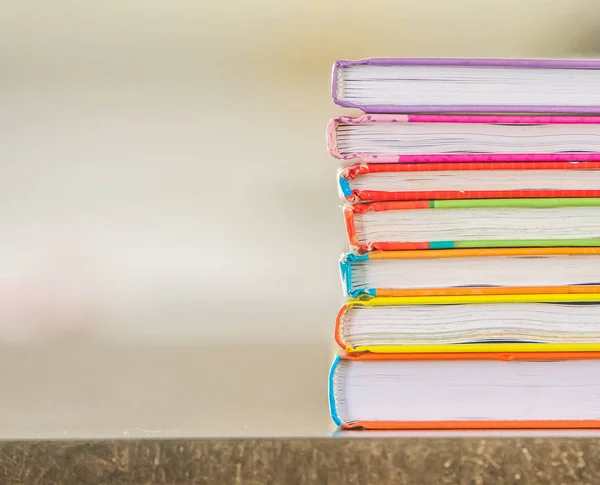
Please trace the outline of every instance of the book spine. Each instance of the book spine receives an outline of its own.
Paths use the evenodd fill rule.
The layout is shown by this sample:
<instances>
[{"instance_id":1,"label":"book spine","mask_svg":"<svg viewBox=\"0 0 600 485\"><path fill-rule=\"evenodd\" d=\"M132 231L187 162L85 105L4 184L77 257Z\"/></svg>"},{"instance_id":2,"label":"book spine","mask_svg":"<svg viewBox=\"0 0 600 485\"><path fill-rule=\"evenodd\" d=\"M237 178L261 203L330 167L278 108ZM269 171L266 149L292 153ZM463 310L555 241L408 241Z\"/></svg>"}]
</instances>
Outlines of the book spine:
<instances>
[{"instance_id":1,"label":"book spine","mask_svg":"<svg viewBox=\"0 0 600 485\"><path fill-rule=\"evenodd\" d=\"M337 426L341 426L342 422L339 417L337 411L335 387L336 370L341 360L341 356L336 356L331 366L328 379L328 390L329 404L330 414L334 422Z\"/></svg>"},{"instance_id":2,"label":"book spine","mask_svg":"<svg viewBox=\"0 0 600 485\"><path fill-rule=\"evenodd\" d=\"M345 295L354 298L364 295L375 296L375 289L361 288L353 290L352 288L354 283L352 274L352 263L359 261L365 261L369 259L369 253L361 254L348 253L343 255L340 260L340 275L341 277Z\"/></svg>"},{"instance_id":3,"label":"book spine","mask_svg":"<svg viewBox=\"0 0 600 485\"><path fill-rule=\"evenodd\" d=\"M346 350L346 345L343 339L343 321L345 317L347 310L348 312L349 305L345 304L340 308L336 317L334 331L334 339L335 341L341 349Z\"/></svg>"}]
</instances>

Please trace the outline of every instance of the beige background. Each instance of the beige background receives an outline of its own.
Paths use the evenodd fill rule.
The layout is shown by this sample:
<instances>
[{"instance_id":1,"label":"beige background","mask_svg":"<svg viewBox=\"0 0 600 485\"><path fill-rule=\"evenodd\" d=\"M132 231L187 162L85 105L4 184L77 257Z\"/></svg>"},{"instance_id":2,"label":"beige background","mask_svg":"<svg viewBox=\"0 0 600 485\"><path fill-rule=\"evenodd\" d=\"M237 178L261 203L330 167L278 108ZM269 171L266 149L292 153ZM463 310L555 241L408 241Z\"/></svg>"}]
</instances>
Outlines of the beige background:
<instances>
[{"instance_id":1,"label":"beige background","mask_svg":"<svg viewBox=\"0 0 600 485\"><path fill-rule=\"evenodd\" d=\"M333 319L342 298L336 263L345 241L335 182L336 163L325 151L324 128L328 118L341 111L330 102L330 70L334 59L379 56L475 56L570 57L594 56L600 43L597 1L470 1L349 0L257 1L4 1L0 3L0 361L0 437L151 436L322 434L330 430L326 399L326 376L333 349L331 341Z\"/></svg>"}]
</instances>

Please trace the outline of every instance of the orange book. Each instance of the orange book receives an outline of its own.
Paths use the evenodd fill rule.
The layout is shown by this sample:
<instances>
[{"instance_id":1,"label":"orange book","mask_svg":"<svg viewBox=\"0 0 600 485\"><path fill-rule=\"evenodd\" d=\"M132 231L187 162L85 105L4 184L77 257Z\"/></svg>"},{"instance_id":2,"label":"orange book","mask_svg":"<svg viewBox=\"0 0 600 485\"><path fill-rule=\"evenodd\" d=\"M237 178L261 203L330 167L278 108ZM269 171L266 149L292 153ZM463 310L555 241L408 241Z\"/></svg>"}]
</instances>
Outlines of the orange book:
<instances>
[{"instance_id":1,"label":"orange book","mask_svg":"<svg viewBox=\"0 0 600 485\"><path fill-rule=\"evenodd\" d=\"M387 429L569 429L600 428L600 383L597 378L600 372L600 352L572 352L568 353L528 353L370 354L346 355L335 359L330 371L329 394L331 415L336 424L344 428Z\"/></svg>"}]
</instances>

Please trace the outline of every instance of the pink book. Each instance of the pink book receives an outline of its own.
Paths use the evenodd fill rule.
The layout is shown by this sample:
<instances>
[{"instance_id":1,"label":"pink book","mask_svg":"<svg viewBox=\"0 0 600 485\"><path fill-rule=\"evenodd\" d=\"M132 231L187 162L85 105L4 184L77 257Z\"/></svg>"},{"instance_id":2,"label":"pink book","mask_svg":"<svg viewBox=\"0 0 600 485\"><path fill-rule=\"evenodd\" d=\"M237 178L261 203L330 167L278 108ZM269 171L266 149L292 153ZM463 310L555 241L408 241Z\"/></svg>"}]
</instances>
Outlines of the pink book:
<instances>
[{"instance_id":1,"label":"pink book","mask_svg":"<svg viewBox=\"0 0 600 485\"><path fill-rule=\"evenodd\" d=\"M355 118L342 116L331 120L327 129L328 149L334 157L345 160L357 159L371 163L475 162L561 162L600 161L600 116L482 115L400 114L365 114Z\"/></svg>"}]
</instances>

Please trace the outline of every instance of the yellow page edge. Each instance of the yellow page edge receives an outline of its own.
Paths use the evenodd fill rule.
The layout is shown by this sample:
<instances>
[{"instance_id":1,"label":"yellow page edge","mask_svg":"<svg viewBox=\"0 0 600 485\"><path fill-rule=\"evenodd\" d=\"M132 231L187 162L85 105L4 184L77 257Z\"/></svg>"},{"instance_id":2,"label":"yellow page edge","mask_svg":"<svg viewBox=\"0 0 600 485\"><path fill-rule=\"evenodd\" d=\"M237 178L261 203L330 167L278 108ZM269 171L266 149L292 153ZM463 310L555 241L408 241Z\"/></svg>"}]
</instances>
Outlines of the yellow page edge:
<instances>
[{"instance_id":1,"label":"yellow page edge","mask_svg":"<svg viewBox=\"0 0 600 485\"><path fill-rule=\"evenodd\" d=\"M559 344L549 343L475 343L471 344L447 344L425 345L371 345L352 347L346 347L346 352L351 353L361 353L365 352L378 353L393 353L397 354L402 353L477 353L486 352L499 353L506 352L510 353L519 352L590 352L600 351L600 343L563 343Z\"/></svg>"},{"instance_id":2,"label":"yellow page edge","mask_svg":"<svg viewBox=\"0 0 600 485\"><path fill-rule=\"evenodd\" d=\"M537 294L493 295L456 295L434 296L394 297L376 297L366 300L351 300L345 304L349 307L354 305L373 306L400 305L454 304L487 303L550 303L554 302L559 303L596 301L600 302L600 293L575 293L571 294Z\"/></svg>"}]
</instances>

